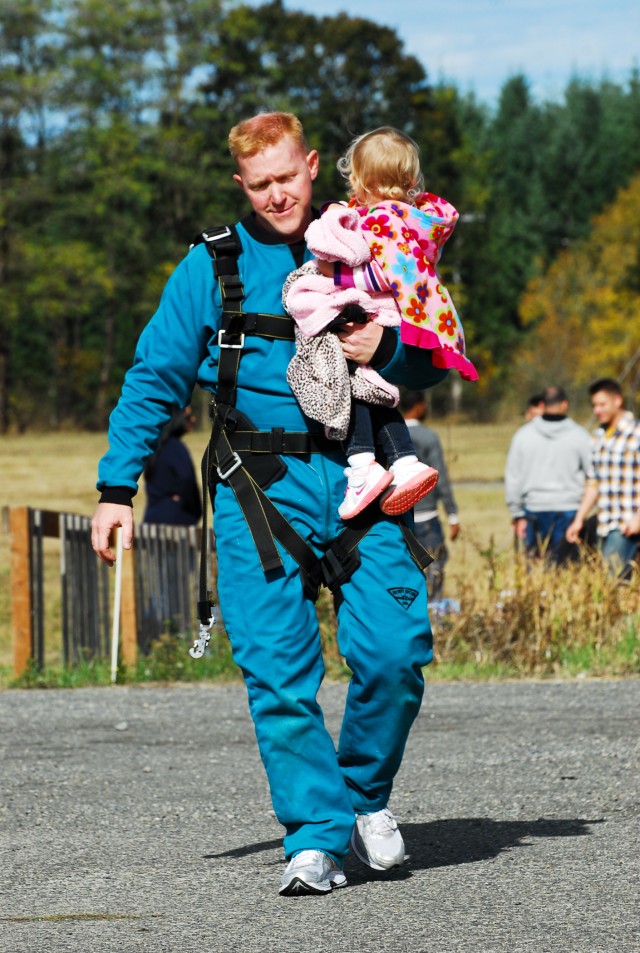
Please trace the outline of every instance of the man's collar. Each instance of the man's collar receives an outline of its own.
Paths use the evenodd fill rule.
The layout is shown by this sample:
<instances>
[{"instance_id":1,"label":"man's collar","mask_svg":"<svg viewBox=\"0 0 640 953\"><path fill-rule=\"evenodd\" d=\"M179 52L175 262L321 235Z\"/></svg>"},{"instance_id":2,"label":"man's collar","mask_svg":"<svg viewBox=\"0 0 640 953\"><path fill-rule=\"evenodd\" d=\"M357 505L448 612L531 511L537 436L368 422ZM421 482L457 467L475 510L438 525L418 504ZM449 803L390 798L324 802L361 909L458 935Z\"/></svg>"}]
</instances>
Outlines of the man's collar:
<instances>
[{"instance_id":1,"label":"man's collar","mask_svg":"<svg viewBox=\"0 0 640 953\"><path fill-rule=\"evenodd\" d=\"M619 432L624 433L631 430L635 422L632 412L628 411L624 411L617 421L605 428L601 428L606 438L609 437Z\"/></svg>"}]
</instances>

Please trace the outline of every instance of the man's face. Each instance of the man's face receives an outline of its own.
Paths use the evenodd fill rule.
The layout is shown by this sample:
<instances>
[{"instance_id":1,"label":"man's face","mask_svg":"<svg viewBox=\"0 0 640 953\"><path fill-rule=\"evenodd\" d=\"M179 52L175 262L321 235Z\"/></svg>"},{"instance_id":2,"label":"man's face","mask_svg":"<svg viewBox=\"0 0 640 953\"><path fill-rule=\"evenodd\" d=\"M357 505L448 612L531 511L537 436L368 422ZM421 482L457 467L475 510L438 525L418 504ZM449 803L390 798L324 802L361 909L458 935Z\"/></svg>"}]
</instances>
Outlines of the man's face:
<instances>
[{"instance_id":1,"label":"man's face","mask_svg":"<svg viewBox=\"0 0 640 953\"><path fill-rule=\"evenodd\" d=\"M622 414L622 396L605 391L601 391L592 395L591 401L593 412L599 423L604 427L609 427L612 423L616 423L618 419Z\"/></svg>"},{"instance_id":2,"label":"man's face","mask_svg":"<svg viewBox=\"0 0 640 953\"><path fill-rule=\"evenodd\" d=\"M238 173L232 177L246 194L263 227L281 237L284 242L289 243L302 239L311 219L312 184L318 174L318 154L314 149L307 154L287 135L276 144L252 156L237 159Z\"/></svg>"}]
</instances>

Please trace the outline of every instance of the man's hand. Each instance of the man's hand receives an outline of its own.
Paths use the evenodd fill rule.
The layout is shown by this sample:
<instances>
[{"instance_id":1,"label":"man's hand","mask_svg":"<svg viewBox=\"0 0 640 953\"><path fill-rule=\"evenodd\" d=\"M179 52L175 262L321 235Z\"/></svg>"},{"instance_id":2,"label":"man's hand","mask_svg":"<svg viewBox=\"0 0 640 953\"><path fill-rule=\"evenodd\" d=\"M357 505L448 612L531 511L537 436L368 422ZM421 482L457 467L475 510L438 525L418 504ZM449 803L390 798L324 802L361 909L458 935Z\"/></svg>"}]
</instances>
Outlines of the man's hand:
<instances>
[{"instance_id":1,"label":"man's hand","mask_svg":"<svg viewBox=\"0 0 640 953\"><path fill-rule=\"evenodd\" d=\"M460 530L460 523L449 523L450 535L450 540L452 541L456 540L459 534Z\"/></svg>"},{"instance_id":2,"label":"man's hand","mask_svg":"<svg viewBox=\"0 0 640 953\"><path fill-rule=\"evenodd\" d=\"M514 533L517 539L522 540L526 538L527 521L525 517L521 517L513 520L513 527Z\"/></svg>"},{"instance_id":3,"label":"man's hand","mask_svg":"<svg viewBox=\"0 0 640 953\"><path fill-rule=\"evenodd\" d=\"M122 541L124 549L131 549L133 538L133 511L131 506L111 503L99 503L92 520L92 547L101 560L110 566L114 565L116 556L109 547L109 540L112 530L117 527L122 527Z\"/></svg>"},{"instance_id":4,"label":"man's hand","mask_svg":"<svg viewBox=\"0 0 640 953\"><path fill-rule=\"evenodd\" d=\"M599 496L599 492L597 484L593 481L587 480L587 481L580 505L573 520L566 530L565 537L569 543L574 544L580 542L580 534L584 526L585 519L596 504Z\"/></svg>"},{"instance_id":5,"label":"man's hand","mask_svg":"<svg viewBox=\"0 0 640 953\"><path fill-rule=\"evenodd\" d=\"M640 534L640 512L638 512L628 521L622 525L621 530L622 534L626 536L632 536Z\"/></svg>"},{"instance_id":6,"label":"man's hand","mask_svg":"<svg viewBox=\"0 0 640 953\"><path fill-rule=\"evenodd\" d=\"M565 536L568 542L573 543L578 543L580 540L580 533L584 525L584 519L577 515L576 516L568 527Z\"/></svg>"},{"instance_id":7,"label":"man's hand","mask_svg":"<svg viewBox=\"0 0 640 953\"><path fill-rule=\"evenodd\" d=\"M383 327L370 321L364 324L347 323L337 334L341 341L345 358L360 364L368 364L377 349L383 334Z\"/></svg>"}]
</instances>

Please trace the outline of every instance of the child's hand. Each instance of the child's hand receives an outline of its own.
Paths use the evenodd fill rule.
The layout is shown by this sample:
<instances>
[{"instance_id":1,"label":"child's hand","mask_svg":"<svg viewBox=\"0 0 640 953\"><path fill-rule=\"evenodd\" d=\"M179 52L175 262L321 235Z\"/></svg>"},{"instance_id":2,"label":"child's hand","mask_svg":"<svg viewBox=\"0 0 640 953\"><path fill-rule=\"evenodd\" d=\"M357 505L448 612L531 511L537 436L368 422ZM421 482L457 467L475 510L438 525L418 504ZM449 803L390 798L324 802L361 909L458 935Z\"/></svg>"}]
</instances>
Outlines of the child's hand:
<instances>
[{"instance_id":1,"label":"child's hand","mask_svg":"<svg viewBox=\"0 0 640 953\"><path fill-rule=\"evenodd\" d=\"M314 262L319 273L326 277L333 278L334 274L334 263L320 259L316 259Z\"/></svg>"}]
</instances>

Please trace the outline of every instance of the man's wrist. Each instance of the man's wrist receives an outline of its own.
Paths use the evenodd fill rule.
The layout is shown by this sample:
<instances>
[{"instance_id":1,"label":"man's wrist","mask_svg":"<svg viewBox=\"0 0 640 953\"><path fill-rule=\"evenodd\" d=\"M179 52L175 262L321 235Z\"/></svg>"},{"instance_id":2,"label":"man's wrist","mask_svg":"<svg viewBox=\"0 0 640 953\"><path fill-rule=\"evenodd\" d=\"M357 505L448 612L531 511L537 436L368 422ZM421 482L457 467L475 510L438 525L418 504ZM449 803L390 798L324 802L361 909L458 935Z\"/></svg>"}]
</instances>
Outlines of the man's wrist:
<instances>
[{"instance_id":1,"label":"man's wrist","mask_svg":"<svg viewBox=\"0 0 640 953\"><path fill-rule=\"evenodd\" d=\"M384 327L381 339L369 363L374 370L378 370L386 366L391 361L395 354L397 348L398 340L396 332L391 327Z\"/></svg>"},{"instance_id":2,"label":"man's wrist","mask_svg":"<svg viewBox=\"0 0 640 953\"><path fill-rule=\"evenodd\" d=\"M122 486L112 486L108 487L104 487L100 495L99 503L108 503L133 507L133 501L134 491L130 487Z\"/></svg>"}]
</instances>

